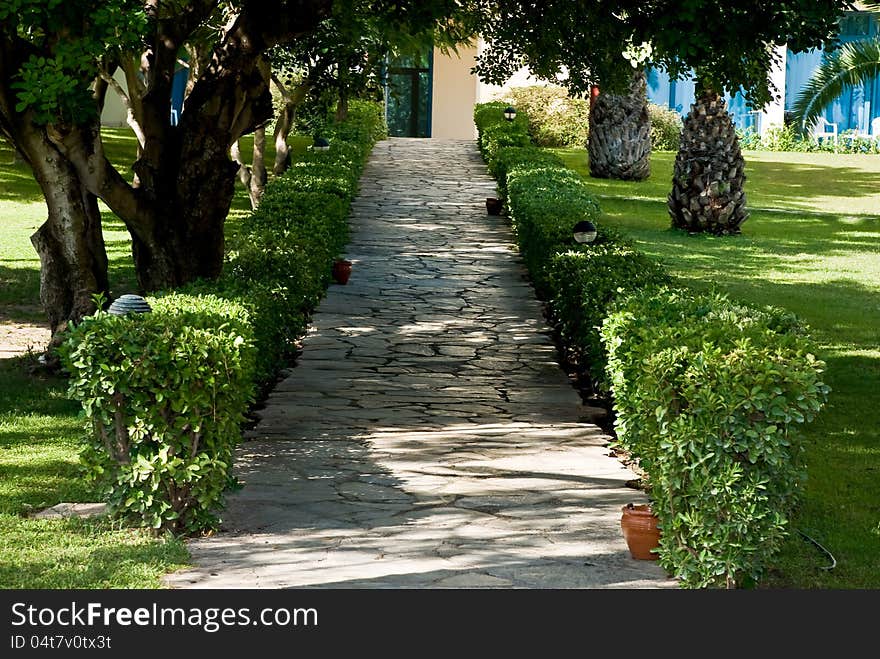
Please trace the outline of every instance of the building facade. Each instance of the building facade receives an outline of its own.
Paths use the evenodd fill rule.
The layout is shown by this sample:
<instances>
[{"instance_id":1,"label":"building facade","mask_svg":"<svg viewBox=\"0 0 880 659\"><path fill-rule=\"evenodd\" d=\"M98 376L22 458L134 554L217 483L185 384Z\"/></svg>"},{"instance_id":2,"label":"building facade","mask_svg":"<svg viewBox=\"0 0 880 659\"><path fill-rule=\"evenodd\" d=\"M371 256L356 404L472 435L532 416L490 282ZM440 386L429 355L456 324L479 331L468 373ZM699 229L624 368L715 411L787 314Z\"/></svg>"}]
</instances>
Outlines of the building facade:
<instances>
[{"instance_id":1,"label":"building facade","mask_svg":"<svg viewBox=\"0 0 880 659\"><path fill-rule=\"evenodd\" d=\"M525 69L520 71L502 87L483 84L470 72L483 45L479 40L475 44L460 48L457 53L444 54L437 49L425 53L419 62L403 62L389 67L386 89L386 105L391 135L472 139L475 135L472 117L473 105L504 96L505 88L547 83L530 77ZM786 113L791 111L798 94L826 55L820 48L802 53L792 53L782 46L777 53L777 65L771 73L771 81L780 94L776 101L759 110L752 108L741 93L727 94L728 109L737 127L762 133L771 127L784 125ZM847 91L825 110L825 119L836 125L839 133L849 130L869 133L872 120L880 116L880 82L876 79ZM647 92L650 101L686 116L694 99L694 79L672 80L661 70L649 68ZM847 13L841 20L840 40L844 43L863 39L880 39L880 21L876 12L857 11Z\"/></svg>"}]
</instances>

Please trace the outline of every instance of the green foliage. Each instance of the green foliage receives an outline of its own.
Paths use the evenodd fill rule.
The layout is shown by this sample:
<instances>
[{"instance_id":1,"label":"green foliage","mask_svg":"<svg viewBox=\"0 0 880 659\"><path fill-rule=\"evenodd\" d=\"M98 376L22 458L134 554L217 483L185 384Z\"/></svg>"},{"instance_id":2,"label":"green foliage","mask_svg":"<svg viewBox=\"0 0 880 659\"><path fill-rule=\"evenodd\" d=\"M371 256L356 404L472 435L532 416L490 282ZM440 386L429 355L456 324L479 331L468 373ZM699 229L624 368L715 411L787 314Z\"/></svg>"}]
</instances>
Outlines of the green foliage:
<instances>
[{"instance_id":1,"label":"green foliage","mask_svg":"<svg viewBox=\"0 0 880 659\"><path fill-rule=\"evenodd\" d=\"M499 148L495 153L495 157L488 163L489 172L496 178L499 189L503 197L507 197L507 179L514 172L520 173L533 169L551 167L563 168L563 162L559 157L546 150L533 146L512 146Z\"/></svg>"},{"instance_id":2,"label":"green foliage","mask_svg":"<svg viewBox=\"0 0 880 659\"><path fill-rule=\"evenodd\" d=\"M570 170L558 167L543 167L524 171L516 170L510 173L507 180L508 197L507 202L519 247L539 297L546 297L548 291L546 270L554 253L574 247L573 226L584 219L595 223L600 213L598 204L582 178ZM603 236L601 232L596 242L603 242Z\"/></svg>"},{"instance_id":3,"label":"green foliage","mask_svg":"<svg viewBox=\"0 0 880 659\"><path fill-rule=\"evenodd\" d=\"M867 137L855 136L853 131L843 131L835 142L827 139L817 140L811 137L806 137L793 125L783 127L772 126L765 130L763 134L759 134L752 130L737 131L742 149L766 151L805 152L818 152L860 154L880 154L880 141Z\"/></svg>"},{"instance_id":4,"label":"green foliage","mask_svg":"<svg viewBox=\"0 0 880 659\"><path fill-rule=\"evenodd\" d=\"M194 534L216 524L215 509L220 506L222 493L232 484L232 451L240 436L240 426L252 397L255 353L252 333L245 308L220 298L177 295L165 300L157 299L153 313L120 317L100 312L72 328L62 356L70 374L69 395L81 402L89 430L88 444L81 457L89 475L99 483L114 513L154 528Z\"/></svg>"},{"instance_id":5,"label":"green foliage","mask_svg":"<svg viewBox=\"0 0 880 659\"><path fill-rule=\"evenodd\" d=\"M598 84L603 92L622 93L628 88L630 66L647 60L679 79L694 69L697 80L716 90L742 88L752 107L762 107L773 98L769 73L777 63L776 44L787 44L795 53L833 41L838 29L838 18L852 4L847 0L812 2L805 0L743 0L733 3L710 0L677 0L598 2L565 2L561 1L540 3L540 11L525 9L520 3L501 3L483 16L478 30L486 45L477 57L476 70L483 81L500 85L524 65L539 79L550 80L565 73L563 84L574 93L587 93L591 84Z\"/></svg>"},{"instance_id":6,"label":"green foliage","mask_svg":"<svg viewBox=\"0 0 880 659\"><path fill-rule=\"evenodd\" d=\"M580 98L572 98L564 87L552 85L534 85L526 87L516 87L508 90L514 107L526 113L529 124L529 133L534 144L545 147L586 146L589 133L589 102Z\"/></svg>"},{"instance_id":7,"label":"green foliage","mask_svg":"<svg viewBox=\"0 0 880 659\"><path fill-rule=\"evenodd\" d=\"M16 94L15 112L20 113L33 110L36 123L70 122L78 123L94 115L96 108L89 86L94 82L96 64L100 59L139 45L147 24L142 3L131 0L72 0L61 2L54 0L5 0L0 6L0 37L15 45L22 56L22 62L11 84Z\"/></svg>"},{"instance_id":8,"label":"green foliage","mask_svg":"<svg viewBox=\"0 0 880 659\"><path fill-rule=\"evenodd\" d=\"M880 73L880 40L875 38L860 40L844 44L838 49L825 56L819 66L798 94L793 107L793 113L799 126L810 126L821 116L825 109L848 89L871 83Z\"/></svg>"},{"instance_id":9,"label":"green foliage","mask_svg":"<svg viewBox=\"0 0 880 659\"><path fill-rule=\"evenodd\" d=\"M681 117L676 111L648 102L648 108L651 124L651 145L652 151L670 151L677 152L679 148L683 122Z\"/></svg>"},{"instance_id":10,"label":"green foliage","mask_svg":"<svg viewBox=\"0 0 880 659\"><path fill-rule=\"evenodd\" d=\"M506 147L526 147L532 144L529 135L529 123L525 112L518 112L513 121L507 121L503 113L508 104L498 101L477 104L474 109L474 120L478 130L478 147L485 160L490 163L495 157L499 149Z\"/></svg>"},{"instance_id":11,"label":"green foliage","mask_svg":"<svg viewBox=\"0 0 880 659\"><path fill-rule=\"evenodd\" d=\"M550 309L560 334L560 338L574 362L586 368L590 374L594 390L606 396L609 392L609 384L605 375L606 355L598 332L613 302L623 295L652 286L669 283L670 278L662 267L619 238L555 254L551 259L548 268L548 281Z\"/></svg>"},{"instance_id":12,"label":"green foliage","mask_svg":"<svg viewBox=\"0 0 880 659\"><path fill-rule=\"evenodd\" d=\"M260 206L244 224L236 239L229 245L223 274L218 282L196 284L247 305L253 316L258 350L256 377L261 393L268 389L294 349L295 342L305 329L308 316L321 299L331 279L331 263L342 251L348 237L347 219L350 202L356 193L358 180L367 156L375 141L387 133L380 104L352 101L347 121L340 124L331 121L325 129L331 145L328 152L309 152L283 175L267 184Z\"/></svg>"},{"instance_id":13,"label":"green foliage","mask_svg":"<svg viewBox=\"0 0 880 659\"><path fill-rule=\"evenodd\" d=\"M608 373L614 397L616 445L637 460L646 475L646 486L662 528L660 562L687 587L738 586L759 580L767 563L781 547L804 480L797 426L811 421L826 401L829 389L820 379L825 364L817 360L805 329L792 314L776 308L756 309L738 304L721 295L651 288L618 302L599 331L608 353Z\"/></svg>"}]
</instances>

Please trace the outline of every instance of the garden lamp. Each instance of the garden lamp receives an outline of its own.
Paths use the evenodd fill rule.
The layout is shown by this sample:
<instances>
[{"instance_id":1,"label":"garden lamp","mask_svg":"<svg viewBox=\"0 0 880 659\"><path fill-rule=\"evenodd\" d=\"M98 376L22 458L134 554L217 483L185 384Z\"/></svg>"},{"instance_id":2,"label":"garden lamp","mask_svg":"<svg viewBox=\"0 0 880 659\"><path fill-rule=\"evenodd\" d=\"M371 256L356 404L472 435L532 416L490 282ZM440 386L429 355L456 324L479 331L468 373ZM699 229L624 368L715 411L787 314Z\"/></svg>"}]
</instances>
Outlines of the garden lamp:
<instances>
[{"instance_id":1,"label":"garden lamp","mask_svg":"<svg viewBox=\"0 0 880 659\"><path fill-rule=\"evenodd\" d=\"M593 243L597 236L597 231L596 227L592 222L585 220L576 223L573 229L573 236L575 241L579 244Z\"/></svg>"},{"instance_id":2,"label":"garden lamp","mask_svg":"<svg viewBox=\"0 0 880 659\"><path fill-rule=\"evenodd\" d=\"M121 316L127 315L133 313L148 313L152 311L151 307L142 296L131 294L125 294L116 299L110 306L108 310L109 314Z\"/></svg>"},{"instance_id":3,"label":"garden lamp","mask_svg":"<svg viewBox=\"0 0 880 659\"><path fill-rule=\"evenodd\" d=\"M320 152L328 151L330 147L330 144L328 140L322 137L316 137L313 144L313 149L316 151L322 151Z\"/></svg>"},{"instance_id":4,"label":"garden lamp","mask_svg":"<svg viewBox=\"0 0 880 659\"><path fill-rule=\"evenodd\" d=\"M504 116L507 121L513 121L516 116L516 109L511 106L507 106L503 112Z\"/></svg>"}]
</instances>

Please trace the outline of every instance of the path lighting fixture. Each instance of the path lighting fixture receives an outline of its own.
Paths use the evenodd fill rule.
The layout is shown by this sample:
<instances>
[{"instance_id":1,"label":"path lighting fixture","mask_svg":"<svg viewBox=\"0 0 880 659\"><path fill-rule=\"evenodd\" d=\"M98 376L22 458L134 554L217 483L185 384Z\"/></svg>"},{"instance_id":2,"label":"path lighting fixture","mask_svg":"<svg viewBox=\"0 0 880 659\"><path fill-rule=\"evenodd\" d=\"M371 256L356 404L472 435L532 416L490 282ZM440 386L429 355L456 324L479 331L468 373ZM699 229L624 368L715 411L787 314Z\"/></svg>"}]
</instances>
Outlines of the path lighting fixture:
<instances>
[{"instance_id":1,"label":"path lighting fixture","mask_svg":"<svg viewBox=\"0 0 880 659\"><path fill-rule=\"evenodd\" d=\"M575 241L579 244L584 244L591 243L597 238L597 230L595 225L589 221L583 220L576 224L573 229L573 236Z\"/></svg>"},{"instance_id":2,"label":"path lighting fixture","mask_svg":"<svg viewBox=\"0 0 880 659\"><path fill-rule=\"evenodd\" d=\"M130 294L125 294L116 299L109 307L108 312L113 315L124 316L133 313L148 313L152 311L151 307L144 298L138 295Z\"/></svg>"},{"instance_id":3,"label":"path lighting fixture","mask_svg":"<svg viewBox=\"0 0 880 659\"><path fill-rule=\"evenodd\" d=\"M503 112L504 116L507 121L513 121L515 118L517 113L515 108L511 106L507 106Z\"/></svg>"},{"instance_id":4,"label":"path lighting fixture","mask_svg":"<svg viewBox=\"0 0 880 659\"><path fill-rule=\"evenodd\" d=\"M324 152L329 150L330 146L329 142L326 138L320 137L316 137L313 144L313 149L316 151Z\"/></svg>"}]
</instances>

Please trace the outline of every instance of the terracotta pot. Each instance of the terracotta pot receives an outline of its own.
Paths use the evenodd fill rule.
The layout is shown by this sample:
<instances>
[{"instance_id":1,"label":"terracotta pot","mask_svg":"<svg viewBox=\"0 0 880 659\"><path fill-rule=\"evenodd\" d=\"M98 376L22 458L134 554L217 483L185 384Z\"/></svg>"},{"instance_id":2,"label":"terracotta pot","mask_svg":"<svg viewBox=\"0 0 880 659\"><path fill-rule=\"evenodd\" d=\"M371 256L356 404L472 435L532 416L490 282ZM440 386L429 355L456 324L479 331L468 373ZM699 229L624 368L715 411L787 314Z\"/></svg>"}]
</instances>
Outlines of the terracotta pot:
<instances>
[{"instance_id":1,"label":"terracotta pot","mask_svg":"<svg viewBox=\"0 0 880 659\"><path fill-rule=\"evenodd\" d=\"M502 211L503 207L503 201L500 199L489 197L486 200L486 206L488 214L493 215L500 215Z\"/></svg>"},{"instance_id":2,"label":"terracotta pot","mask_svg":"<svg viewBox=\"0 0 880 659\"><path fill-rule=\"evenodd\" d=\"M335 281L340 284L346 284L350 276L352 268L352 263L347 260L341 259L334 262L332 268L332 276Z\"/></svg>"},{"instance_id":3,"label":"terracotta pot","mask_svg":"<svg viewBox=\"0 0 880 659\"><path fill-rule=\"evenodd\" d=\"M659 560L659 555L650 551L659 547L660 531L657 526L658 519L651 509L649 505L635 505L631 503L622 508L621 528L633 559L648 560Z\"/></svg>"}]
</instances>

